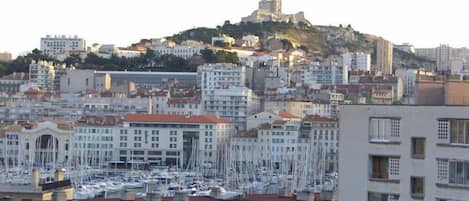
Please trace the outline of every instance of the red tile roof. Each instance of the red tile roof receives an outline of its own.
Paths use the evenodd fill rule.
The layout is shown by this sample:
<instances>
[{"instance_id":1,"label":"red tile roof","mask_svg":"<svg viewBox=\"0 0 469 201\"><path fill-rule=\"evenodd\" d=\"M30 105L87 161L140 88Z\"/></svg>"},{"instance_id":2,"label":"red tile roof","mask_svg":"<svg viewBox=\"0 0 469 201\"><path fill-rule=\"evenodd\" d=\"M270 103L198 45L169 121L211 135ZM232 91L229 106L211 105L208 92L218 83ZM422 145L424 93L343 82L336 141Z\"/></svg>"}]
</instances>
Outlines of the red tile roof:
<instances>
[{"instance_id":1,"label":"red tile roof","mask_svg":"<svg viewBox=\"0 0 469 201\"><path fill-rule=\"evenodd\" d=\"M300 117L293 115L293 114L281 111L279 111L278 114L281 118L287 119L291 119L300 118Z\"/></svg>"},{"instance_id":2,"label":"red tile roof","mask_svg":"<svg viewBox=\"0 0 469 201\"><path fill-rule=\"evenodd\" d=\"M136 114L129 114L124 117L124 121L127 122L164 122L185 123L230 123L228 120L214 116L207 115L195 116L170 115L158 115Z\"/></svg>"},{"instance_id":3,"label":"red tile roof","mask_svg":"<svg viewBox=\"0 0 469 201\"><path fill-rule=\"evenodd\" d=\"M322 117L318 115L309 115L304 118L305 121L318 122L337 122L337 119L325 117Z\"/></svg>"}]
</instances>

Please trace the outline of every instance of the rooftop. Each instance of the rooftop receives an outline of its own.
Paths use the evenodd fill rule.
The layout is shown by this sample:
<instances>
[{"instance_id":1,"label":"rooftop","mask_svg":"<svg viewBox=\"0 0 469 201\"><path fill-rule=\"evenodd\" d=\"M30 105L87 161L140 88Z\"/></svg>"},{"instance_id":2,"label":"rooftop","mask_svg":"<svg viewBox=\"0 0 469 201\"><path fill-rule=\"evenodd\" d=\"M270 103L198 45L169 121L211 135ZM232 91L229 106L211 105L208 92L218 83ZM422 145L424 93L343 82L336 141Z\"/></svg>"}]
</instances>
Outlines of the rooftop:
<instances>
[{"instance_id":1,"label":"rooftop","mask_svg":"<svg viewBox=\"0 0 469 201\"><path fill-rule=\"evenodd\" d=\"M225 124L230 123L228 120L214 116L208 115L193 116L171 115L160 115L138 114L129 114L124 117L124 121L127 122L159 122L180 123L215 123L213 124L221 123Z\"/></svg>"},{"instance_id":2,"label":"rooftop","mask_svg":"<svg viewBox=\"0 0 469 201\"><path fill-rule=\"evenodd\" d=\"M318 115L309 115L304 118L304 121L317 122L336 122L339 120L332 118L326 117L322 117Z\"/></svg>"}]
</instances>

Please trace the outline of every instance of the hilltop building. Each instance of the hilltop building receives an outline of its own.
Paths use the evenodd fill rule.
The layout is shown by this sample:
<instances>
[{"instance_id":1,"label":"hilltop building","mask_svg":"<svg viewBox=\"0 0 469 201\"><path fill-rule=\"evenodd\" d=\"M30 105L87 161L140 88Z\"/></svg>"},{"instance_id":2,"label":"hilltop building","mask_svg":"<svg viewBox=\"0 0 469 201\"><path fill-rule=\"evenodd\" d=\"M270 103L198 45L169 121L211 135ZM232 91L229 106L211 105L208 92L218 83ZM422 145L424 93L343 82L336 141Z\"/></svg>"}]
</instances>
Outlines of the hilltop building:
<instances>
[{"instance_id":1,"label":"hilltop building","mask_svg":"<svg viewBox=\"0 0 469 201\"><path fill-rule=\"evenodd\" d=\"M311 24L306 19L303 12L299 12L296 14L282 14L282 0L261 0L259 3L259 9L255 10L250 16L244 17L241 21L246 23L249 22L253 23L272 22L291 22L295 24L302 22L307 24Z\"/></svg>"}]
</instances>

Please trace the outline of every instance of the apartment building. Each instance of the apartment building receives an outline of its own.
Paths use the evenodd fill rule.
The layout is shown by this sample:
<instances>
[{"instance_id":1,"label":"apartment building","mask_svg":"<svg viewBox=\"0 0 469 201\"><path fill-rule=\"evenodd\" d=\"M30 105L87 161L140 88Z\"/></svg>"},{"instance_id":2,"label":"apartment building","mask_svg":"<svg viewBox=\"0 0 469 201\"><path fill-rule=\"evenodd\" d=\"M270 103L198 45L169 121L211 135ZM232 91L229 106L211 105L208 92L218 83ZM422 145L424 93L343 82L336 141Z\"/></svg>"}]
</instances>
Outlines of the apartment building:
<instances>
[{"instance_id":1,"label":"apartment building","mask_svg":"<svg viewBox=\"0 0 469 201\"><path fill-rule=\"evenodd\" d=\"M436 58L437 70L441 72L442 71L447 71L451 70L451 65L453 57L452 54L452 48L447 44L443 44L436 48Z\"/></svg>"},{"instance_id":2,"label":"apartment building","mask_svg":"<svg viewBox=\"0 0 469 201\"><path fill-rule=\"evenodd\" d=\"M299 99L295 99L269 99L264 101L264 111L281 111L286 112L299 117L303 118L309 115L317 115L327 117L331 117L334 112L333 108L330 102L317 100Z\"/></svg>"},{"instance_id":3,"label":"apartment building","mask_svg":"<svg viewBox=\"0 0 469 201\"><path fill-rule=\"evenodd\" d=\"M337 157L339 129L337 119L328 118L317 116L308 116L301 121L295 120L274 120L269 123L265 123L256 128L240 134L232 138L231 143L231 151L232 165L239 164L252 164L272 170L281 171L292 165L296 167L308 167L307 170L300 168L296 171L307 171L307 174L303 172L303 176L311 176L317 178L320 174L337 172ZM311 175L312 168L315 175Z\"/></svg>"},{"instance_id":4,"label":"apartment building","mask_svg":"<svg viewBox=\"0 0 469 201\"><path fill-rule=\"evenodd\" d=\"M56 78L55 66L52 62L44 61L33 61L29 66L29 78L31 85L32 86L47 91L53 91L55 83L54 82Z\"/></svg>"},{"instance_id":5,"label":"apartment building","mask_svg":"<svg viewBox=\"0 0 469 201\"><path fill-rule=\"evenodd\" d=\"M358 71L370 71L371 69L371 56L372 55L361 52L349 52L342 54L342 64L347 66L350 68L347 70Z\"/></svg>"},{"instance_id":6,"label":"apartment building","mask_svg":"<svg viewBox=\"0 0 469 201\"><path fill-rule=\"evenodd\" d=\"M172 55L186 59L188 59L195 55L200 55L200 52L206 48L202 43L198 43L192 42L194 43L188 43L179 45L175 44L159 44L152 47L152 51L153 49L157 55Z\"/></svg>"},{"instance_id":7,"label":"apartment building","mask_svg":"<svg viewBox=\"0 0 469 201\"><path fill-rule=\"evenodd\" d=\"M88 166L99 168L101 168L109 164L113 160L114 148L114 141L117 135L115 127L117 126L120 120L121 116L83 116L78 120L76 121L73 131L73 160L77 163Z\"/></svg>"},{"instance_id":8,"label":"apartment building","mask_svg":"<svg viewBox=\"0 0 469 201\"><path fill-rule=\"evenodd\" d=\"M393 43L382 38L377 39L376 58L376 64L377 70L381 72L386 75L393 74Z\"/></svg>"},{"instance_id":9,"label":"apartment building","mask_svg":"<svg viewBox=\"0 0 469 201\"><path fill-rule=\"evenodd\" d=\"M55 56L58 54L68 51L86 51L86 43L84 39L77 37L79 36L69 37L64 36L66 35L59 36L55 36L47 35L47 36L40 39L40 50L45 54L49 56Z\"/></svg>"},{"instance_id":10,"label":"apartment building","mask_svg":"<svg viewBox=\"0 0 469 201\"><path fill-rule=\"evenodd\" d=\"M335 64L326 65L315 63L304 69L304 84L316 88L320 88L321 84L322 85L348 84L348 66Z\"/></svg>"},{"instance_id":11,"label":"apartment building","mask_svg":"<svg viewBox=\"0 0 469 201\"><path fill-rule=\"evenodd\" d=\"M246 68L243 66L239 66L235 64L221 63L217 64L208 64L197 67L197 75L198 85L203 91L209 89L223 88L227 88L230 86L236 86L241 87L245 86L246 82Z\"/></svg>"},{"instance_id":12,"label":"apartment building","mask_svg":"<svg viewBox=\"0 0 469 201\"><path fill-rule=\"evenodd\" d=\"M247 117L260 111L260 101L258 97L254 94L252 90L244 87L230 87L226 89L218 89L206 90L205 94L203 94L202 99L203 109L204 113L224 118L232 122L236 126L237 130L242 131L246 130L246 123Z\"/></svg>"},{"instance_id":13,"label":"apartment building","mask_svg":"<svg viewBox=\"0 0 469 201\"><path fill-rule=\"evenodd\" d=\"M339 199L379 201L383 200L394 201L400 200L411 201L415 200L436 201L465 201L469 196L467 175L469 175L469 158L467 154L469 127L468 117L469 107L453 106L423 106L391 105L387 106L367 105L342 105L341 110L340 124L339 191Z\"/></svg>"},{"instance_id":14,"label":"apartment building","mask_svg":"<svg viewBox=\"0 0 469 201\"><path fill-rule=\"evenodd\" d=\"M223 154L229 138L235 130L233 125L227 120L213 116L206 115L200 116L164 115L146 115L137 114L133 115L126 115L122 121L122 125L118 127L114 136L114 161L119 161L129 163L138 162L142 162L150 164L175 166L187 168L202 167L218 168L222 169L225 156Z\"/></svg>"}]
</instances>

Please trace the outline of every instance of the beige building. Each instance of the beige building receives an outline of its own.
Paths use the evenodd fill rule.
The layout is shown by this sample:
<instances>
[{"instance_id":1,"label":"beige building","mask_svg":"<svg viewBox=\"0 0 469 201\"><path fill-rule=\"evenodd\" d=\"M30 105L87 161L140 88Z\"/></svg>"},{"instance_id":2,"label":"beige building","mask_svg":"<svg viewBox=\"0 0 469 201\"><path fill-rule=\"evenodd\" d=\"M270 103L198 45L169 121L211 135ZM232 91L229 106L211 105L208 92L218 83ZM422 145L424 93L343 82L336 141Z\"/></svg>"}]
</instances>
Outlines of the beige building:
<instances>
[{"instance_id":1,"label":"beige building","mask_svg":"<svg viewBox=\"0 0 469 201\"><path fill-rule=\"evenodd\" d=\"M377 57L376 66L377 70L383 73L384 74L392 74L393 72L392 66L393 66L393 43L382 38L377 39L377 47L376 51Z\"/></svg>"},{"instance_id":2,"label":"beige building","mask_svg":"<svg viewBox=\"0 0 469 201\"><path fill-rule=\"evenodd\" d=\"M95 89L95 71L93 70L83 70L67 69L65 74L60 78L60 92L67 93L76 93L92 89Z\"/></svg>"},{"instance_id":3,"label":"beige building","mask_svg":"<svg viewBox=\"0 0 469 201\"><path fill-rule=\"evenodd\" d=\"M308 115L317 115L325 117L331 117L333 112L331 104L329 102L317 100L313 100L291 99L274 99L270 100L264 100L264 111L279 111L286 112L299 117L302 118Z\"/></svg>"},{"instance_id":4,"label":"beige building","mask_svg":"<svg viewBox=\"0 0 469 201\"><path fill-rule=\"evenodd\" d=\"M469 182L467 175L469 175L469 158L467 152L469 141L469 107L455 106L407 106L397 105L387 106L365 105L341 105L339 149L339 200L367 201L414 201L418 200L427 201L464 201L469 197Z\"/></svg>"},{"instance_id":5,"label":"beige building","mask_svg":"<svg viewBox=\"0 0 469 201\"><path fill-rule=\"evenodd\" d=\"M12 60L12 54L8 52L0 52L0 61L7 62L8 62Z\"/></svg>"}]
</instances>

